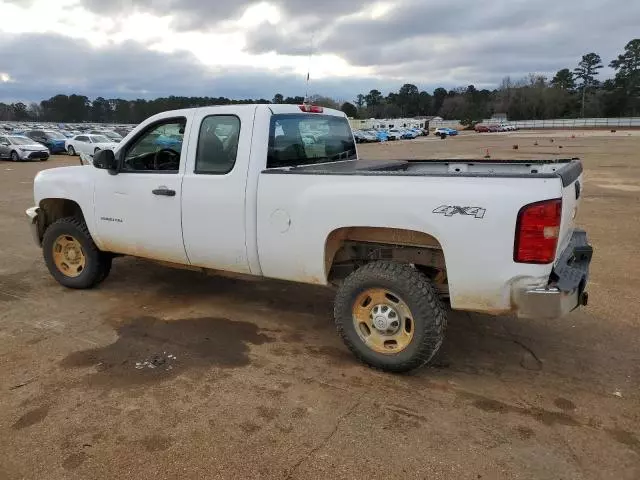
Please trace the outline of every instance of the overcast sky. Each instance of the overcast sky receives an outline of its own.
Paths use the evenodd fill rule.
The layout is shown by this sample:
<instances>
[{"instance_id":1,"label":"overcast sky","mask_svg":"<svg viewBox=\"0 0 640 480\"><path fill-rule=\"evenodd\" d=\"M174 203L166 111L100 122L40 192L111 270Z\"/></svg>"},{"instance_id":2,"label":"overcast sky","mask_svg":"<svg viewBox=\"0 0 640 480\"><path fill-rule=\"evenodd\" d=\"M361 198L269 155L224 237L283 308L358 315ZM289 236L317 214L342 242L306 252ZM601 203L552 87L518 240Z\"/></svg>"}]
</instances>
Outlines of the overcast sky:
<instances>
[{"instance_id":1,"label":"overcast sky","mask_svg":"<svg viewBox=\"0 0 640 480\"><path fill-rule=\"evenodd\" d=\"M80 93L92 97L151 98L170 95L271 99L277 91L287 96L304 95L307 69L311 75L310 93L319 93L350 101L359 93L375 88L387 93L411 82L430 92L439 85L448 88L472 84L493 89L505 75L520 78L531 72L551 75L560 68L573 68L584 53L596 51L607 65L631 39L640 36L640 1L584 0L247 0L0 0L0 101L38 101L58 93Z\"/></svg>"}]
</instances>

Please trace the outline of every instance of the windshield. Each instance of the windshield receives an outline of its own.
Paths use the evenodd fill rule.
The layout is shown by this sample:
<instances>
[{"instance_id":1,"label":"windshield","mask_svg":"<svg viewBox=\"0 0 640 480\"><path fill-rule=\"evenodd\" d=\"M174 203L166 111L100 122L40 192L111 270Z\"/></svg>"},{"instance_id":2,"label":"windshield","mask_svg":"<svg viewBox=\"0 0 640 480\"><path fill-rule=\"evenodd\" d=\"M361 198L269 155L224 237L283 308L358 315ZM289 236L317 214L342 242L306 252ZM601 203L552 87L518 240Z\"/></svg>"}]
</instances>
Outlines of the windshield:
<instances>
[{"instance_id":1,"label":"windshield","mask_svg":"<svg viewBox=\"0 0 640 480\"><path fill-rule=\"evenodd\" d=\"M15 145L32 145L36 143L34 141L27 137L19 136L11 136L9 137L8 137L11 143Z\"/></svg>"},{"instance_id":2,"label":"windshield","mask_svg":"<svg viewBox=\"0 0 640 480\"><path fill-rule=\"evenodd\" d=\"M267 168L289 167L352 159L356 159L356 149L354 140L347 118L326 115L308 114L287 114L285 115L272 115L271 122L267 163Z\"/></svg>"},{"instance_id":3,"label":"windshield","mask_svg":"<svg viewBox=\"0 0 640 480\"><path fill-rule=\"evenodd\" d=\"M49 139L60 140L65 140L66 138L62 133L58 132L48 131L49 132L45 132L45 136Z\"/></svg>"},{"instance_id":4,"label":"windshield","mask_svg":"<svg viewBox=\"0 0 640 480\"><path fill-rule=\"evenodd\" d=\"M91 135L90 138L93 144L94 143L110 143L110 140L106 137L102 135Z\"/></svg>"},{"instance_id":5,"label":"windshield","mask_svg":"<svg viewBox=\"0 0 640 480\"><path fill-rule=\"evenodd\" d=\"M115 132L104 132L104 134L103 135L111 139L116 140L121 140L123 137L117 133Z\"/></svg>"}]
</instances>

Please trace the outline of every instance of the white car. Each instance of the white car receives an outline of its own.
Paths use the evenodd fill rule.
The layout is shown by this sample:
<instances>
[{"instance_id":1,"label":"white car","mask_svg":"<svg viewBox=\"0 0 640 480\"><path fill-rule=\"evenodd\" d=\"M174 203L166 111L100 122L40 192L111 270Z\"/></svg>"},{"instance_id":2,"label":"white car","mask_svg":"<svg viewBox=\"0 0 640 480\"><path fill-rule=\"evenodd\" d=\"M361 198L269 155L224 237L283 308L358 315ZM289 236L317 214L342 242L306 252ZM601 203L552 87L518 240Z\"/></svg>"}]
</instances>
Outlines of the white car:
<instances>
[{"instance_id":1,"label":"white car","mask_svg":"<svg viewBox=\"0 0 640 480\"><path fill-rule=\"evenodd\" d=\"M92 155L101 150L115 150L119 144L102 135L81 134L65 141L65 148L68 154L72 156L83 153L90 155Z\"/></svg>"},{"instance_id":2,"label":"white car","mask_svg":"<svg viewBox=\"0 0 640 480\"><path fill-rule=\"evenodd\" d=\"M310 105L229 105L162 112L141 123L115 151L101 150L90 164L42 170L34 179L34 206L26 211L34 238L54 279L68 288L88 289L107 279L113 260L125 254L206 272L221 271L336 287L334 315L338 331L348 348L362 361L381 370L405 372L429 362L441 346L445 332L447 310L440 298L448 299L452 309L511 315L529 319L559 317L587 303L586 287L592 254L585 231L574 228L574 221L583 193L582 163L576 159L543 161L405 160L361 160L345 113ZM303 132L314 132L314 142L303 141Z\"/></svg>"},{"instance_id":3,"label":"white car","mask_svg":"<svg viewBox=\"0 0 640 480\"><path fill-rule=\"evenodd\" d=\"M395 128L393 129L388 130L388 136L389 140L401 140L403 137L403 132L398 129Z\"/></svg>"}]
</instances>

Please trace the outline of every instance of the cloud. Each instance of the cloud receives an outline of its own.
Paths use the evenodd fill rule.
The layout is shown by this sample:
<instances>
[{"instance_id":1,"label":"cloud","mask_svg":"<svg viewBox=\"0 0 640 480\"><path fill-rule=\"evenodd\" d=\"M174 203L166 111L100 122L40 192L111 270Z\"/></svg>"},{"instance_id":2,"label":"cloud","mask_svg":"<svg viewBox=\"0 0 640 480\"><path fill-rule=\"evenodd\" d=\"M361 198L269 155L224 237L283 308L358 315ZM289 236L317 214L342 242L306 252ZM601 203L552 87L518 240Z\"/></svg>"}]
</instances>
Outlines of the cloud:
<instances>
[{"instance_id":1,"label":"cloud","mask_svg":"<svg viewBox=\"0 0 640 480\"><path fill-rule=\"evenodd\" d=\"M0 71L13 81L1 83L0 98L37 99L60 92L77 91L92 96L150 97L160 95L205 95L247 98L270 97L278 91L286 95L302 95L307 67L312 71L312 91L349 100L360 91L397 89L404 83L413 83L429 91L438 86L451 87L473 84L481 88L494 88L507 74L517 79L531 72L550 75L562 68L573 68L584 53L595 51L601 55L605 64L618 55L629 40L638 36L637 27L640 23L640 2L627 2L623 8L612 8L609 0L584 0L579 3L554 0L494 0L490 2L423 0L239 0L232 2L207 0L0 0L0 17L12 20L0 24ZM604 68L602 76L611 75L610 69Z\"/></svg>"},{"instance_id":2,"label":"cloud","mask_svg":"<svg viewBox=\"0 0 640 480\"><path fill-rule=\"evenodd\" d=\"M8 67L0 66L0 71L12 81L1 85L0 101L27 100L39 100L60 93L79 93L93 98L100 96L107 98L152 98L169 95L269 99L279 92L287 96L305 95L305 77L288 72L276 72L254 68L236 68L222 69L205 66L186 52L165 53L151 51L134 42L95 48L83 42L59 35L51 34L10 35L0 34L0 56ZM359 92L377 85L381 88L395 88L394 84L373 78L312 80L312 91L350 100Z\"/></svg>"},{"instance_id":3,"label":"cloud","mask_svg":"<svg viewBox=\"0 0 640 480\"><path fill-rule=\"evenodd\" d=\"M174 25L180 30L207 30L217 27L221 22L241 16L248 7L262 3L269 3L277 7L286 15L292 18L308 16L313 16L320 19L335 18L356 11L369 2L365 0L263 0L242 0L230 1L208 0L81 0L84 6L92 11L115 15L125 14L133 10L138 10L162 16L171 15L175 17Z\"/></svg>"}]
</instances>

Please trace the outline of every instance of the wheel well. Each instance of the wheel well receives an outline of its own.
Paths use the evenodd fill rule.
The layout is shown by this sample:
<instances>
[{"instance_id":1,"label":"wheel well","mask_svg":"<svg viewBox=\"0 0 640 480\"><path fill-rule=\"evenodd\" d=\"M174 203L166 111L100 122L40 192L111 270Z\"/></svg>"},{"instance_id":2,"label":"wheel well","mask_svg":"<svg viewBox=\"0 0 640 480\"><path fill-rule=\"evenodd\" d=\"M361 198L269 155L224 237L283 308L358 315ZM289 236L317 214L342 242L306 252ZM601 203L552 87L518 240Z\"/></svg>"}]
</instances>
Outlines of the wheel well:
<instances>
[{"instance_id":1,"label":"wheel well","mask_svg":"<svg viewBox=\"0 0 640 480\"><path fill-rule=\"evenodd\" d=\"M398 262L411 264L430 278L442 295L448 295L448 288L444 253L440 242L434 237L426 233L410 230L390 228L370 227L349 227L335 230L329 235L325 244L325 269L329 283L339 283L354 271L368 263L380 260L393 260Z\"/></svg>"},{"instance_id":2,"label":"wheel well","mask_svg":"<svg viewBox=\"0 0 640 480\"><path fill-rule=\"evenodd\" d=\"M57 198L49 198L41 201L39 205L42 214L41 216L39 228L42 236L49 226L60 218L71 217L75 217L84 221L84 216L81 207L73 200Z\"/></svg>"}]
</instances>

